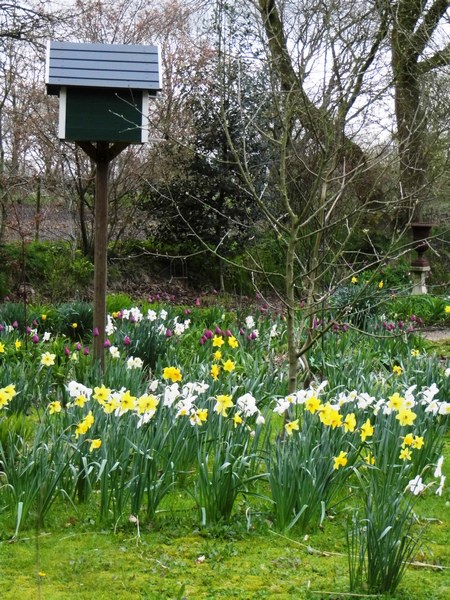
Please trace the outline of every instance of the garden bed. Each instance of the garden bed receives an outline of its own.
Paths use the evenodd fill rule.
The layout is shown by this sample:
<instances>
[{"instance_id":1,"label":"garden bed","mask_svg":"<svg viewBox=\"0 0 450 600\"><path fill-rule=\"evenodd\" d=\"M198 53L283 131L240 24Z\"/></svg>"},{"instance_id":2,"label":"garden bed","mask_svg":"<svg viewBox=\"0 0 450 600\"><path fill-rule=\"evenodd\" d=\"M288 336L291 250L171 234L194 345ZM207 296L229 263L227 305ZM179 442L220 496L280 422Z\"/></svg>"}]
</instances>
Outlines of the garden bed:
<instances>
[{"instance_id":1,"label":"garden bed","mask_svg":"<svg viewBox=\"0 0 450 600\"><path fill-rule=\"evenodd\" d=\"M247 304L237 310L147 302L137 306L123 306L124 297L109 298L105 371L92 363L92 316L89 305L73 303L45 308L28 306L26 316L12 305L2 312L0 339L0 513L2 597L45 598L116 598L320 598L391 594L390 598L445 598L448 591L448 491L445 485L446 462L443 457L450 403L450 365L427 352L424 340L409 328L383 325L377 317L365 322L367 335L346 325L330 329L309 355L311 383L288 394L286 365L278 360L286 351L284 316L262 303L250 313Z\"/></svg>"}]
</instances>

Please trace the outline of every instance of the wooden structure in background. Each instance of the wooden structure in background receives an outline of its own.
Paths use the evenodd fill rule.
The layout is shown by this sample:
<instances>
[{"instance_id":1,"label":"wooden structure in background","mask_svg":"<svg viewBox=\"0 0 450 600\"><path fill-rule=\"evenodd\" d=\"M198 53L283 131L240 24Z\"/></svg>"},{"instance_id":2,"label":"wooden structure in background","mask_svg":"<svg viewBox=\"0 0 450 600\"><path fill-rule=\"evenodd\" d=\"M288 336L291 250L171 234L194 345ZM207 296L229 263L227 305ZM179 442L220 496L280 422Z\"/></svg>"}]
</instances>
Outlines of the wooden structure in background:
<instances>
[{"instance_id":1,"label":"wooden structure in background","mask_svg":"<svg viewBox=\"0 0 450 600\"><path fill-rule=\"evenodd\" d=\"M130 144L141 144L148 141L147 119L150 98L155 96L162 86L161 79L160 54L158 47L140 45L90 44L52 41L47 44L46 80L47 94L59 95L59 139L76 142L96 164L94 260L94 304L93 327L98 334L94 338L94 357L104 367L104 350L106 315L108 216L108 168L112 160Z\"/></svg>"}]
</instances>

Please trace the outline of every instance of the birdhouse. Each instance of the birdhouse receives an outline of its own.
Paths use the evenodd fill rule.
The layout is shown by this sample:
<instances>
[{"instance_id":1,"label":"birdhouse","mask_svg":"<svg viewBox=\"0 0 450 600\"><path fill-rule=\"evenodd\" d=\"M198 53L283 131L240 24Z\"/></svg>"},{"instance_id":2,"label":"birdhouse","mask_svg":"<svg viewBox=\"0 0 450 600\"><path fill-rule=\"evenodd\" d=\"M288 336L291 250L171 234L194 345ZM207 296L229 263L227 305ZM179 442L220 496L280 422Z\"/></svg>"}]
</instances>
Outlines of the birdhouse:
<instances>
[{"instance_id":1,"label":"birdhouse","mask_svg":"<svg viewBox=\"0 0 450 600\"><path fill-rule=\"evenodd\" d=\"M46 79L47 95L59 95L59 138L63 140L85 142L121 142L139 144L148 141L147 121L148 117L149 99L155 96L162 86L161 79L160 53L158 47L143 45L128 45L57 42L48 42L46 68Z\"/></svg>"}]
</instances>

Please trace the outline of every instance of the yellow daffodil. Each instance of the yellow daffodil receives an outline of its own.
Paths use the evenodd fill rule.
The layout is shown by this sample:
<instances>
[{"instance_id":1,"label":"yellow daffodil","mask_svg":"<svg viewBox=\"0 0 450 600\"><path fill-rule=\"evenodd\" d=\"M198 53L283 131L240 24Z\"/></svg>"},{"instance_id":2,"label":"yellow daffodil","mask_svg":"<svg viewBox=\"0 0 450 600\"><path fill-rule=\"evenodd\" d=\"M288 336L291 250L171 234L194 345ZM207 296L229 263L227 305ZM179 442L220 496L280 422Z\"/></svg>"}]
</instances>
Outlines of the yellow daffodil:
<instances>
[{"instance_id":1,"label":"yellow daffodil","mask_svg":"<svg viewBox=\"0 0 450 600\"><path fill-rule=\"evenodd\" d=\"M107 399L107 400L102 402L101 404L103 408L104 413L106 414L110 414L114 412L115 410L119 408L120 404L119 400L116 396L112 396Z\"/></svg>"},{"instance_id":2,"label":"yellow daffodil","mask_svg":"<svg viewBox=\"0 0 450 600\"><path fill-rule=\"evenodd\" d=\"M22 345L21 341L17 339L16 341L15 339L15 349L18 350L20 349Z\"/></svg>"},{"instance_id":3,"label":"yellow daffodil","mask_svg":"<svg viewBox=\"0 0 450 600\"><path fill-rule=\"evenodd\" d=\"M370 419L368 418L361 428L361 439L363 443L368 437L374 436L373 435L374 431L374 427L370 424Z\"/></svg>"},{"instance_id":4,"label":"yellow daffodil","mask_svg":"<svg viewBox=\"0 0 450 600\"><path fill-rule=\"evenodd\" d=\"M99 402L99 404L103 405L108 399L111 393L111 389L106 387L102 384L103 385L99 387L95 387L94 390L93 398Z\"/></svg>"},{"instance_id":5,"label":"yellow daffodil","mask_svg":"<svg viewBox=\"0 0 450 600\"><path fill-rule=\"evenodd\" d=\"M87 401L88 400L87 397L82 394L80 394L80 395L76 397L74 401L74 405L79 407L83 408Z\"/></svg>"},{"instance_id":6,"label":"yellow daffodil","mask_svg":"<svg viewBox=\"0 0 450 600\"><path fill-rule=\"evenodd\" d=\"M412 446L415 449L421 449L424 445L424 438L421 436L415 436L413 441Z\"/></svg>"},{"instance_id":7,"label":"yellow daffodil","mask_svg":"<svg viewBox=\"0 0 450 600\"><path fill-rule=\"evenodd\" d=\"M358 282L358 278L355 276L354 275L351 279L351 283L354 284L356 284Z\"/></svg>"},{"instance_id":8,"label":"yellow daffodil","mask_svg":"<svg viewBox=\"0 0 450 600\"><path fill-rule=\"evenodd\" d=\"M381 289L384 287L384 282L382 279L378 284L378 288Z\"/></svg>"},{"instance_id":9,"label":"yellow daffodil","mask_svg":"<svg viewBox=\"0 0 450 600\"><path fill-rule=\"evenodd\" d=\"M403 372L403 368L398 365L394 365L393 368L393 373L396 375L401 375Z\"/></svg>"},{"instance_id":10,"label":"yellow daffodil","mask_svg":"<svg viewBox=\"0 0 450 600\"><path fill-rule=\"evenodd\" d=\"M403 446L403 448L407 446L412 446L414 442L414 435L411 433L410 433L403 437L402 448Z\"/></svg>"},{"instance_id":11,"label":"yellow daffodil","mask_svg":"<svg viewBox=\"0 0 450 600\"><path fill-rule=\"evenodd\" d=\"M84 420L89 428L91 427L95 420L93 415L92 411L89 411Z\"/></svg>"},{"instance_id":12,"label":"yellow daffodil","mask_svg":"<svg viewBox=\"0 0 450 600\"><path fill-rule=\"evenodd\" d=\"M239 413L236 413L233 418L234 426L236 427L241 424L242 424L243 420L240 415Z\"/></svg>"},{"instance_id":13,"label":"yellow daffodil","mask_svg":"<svg viewBox=\"0 0 450 600\"><path fill-rule=\"evenodd\" d=\"M334 464L333 469L336 470L342 467L340 466L345 467L348 461L347 456L347 452L343 451L341 451L339 455L336 457L334 457Z\"/></svg>"},{"instance_id":14,"label":"yellow daffodil","mask_svg":"<svg viewBox=\"0 0 450 600\"><path fill-rule=\"evenodd\" d=\"M47 316L46 314L42 314L41 317L42 321L46 321L47 317Z\"/></svg>"},{"instance_id":15,"label":"yellow daffodil","mask_svg":"<svg viewBox=\"0 0 450 600\"><path fill-rule=\"evenodd\" d=\"M210 373L214 380L217 380L220 374L220 368L217 364L213 364L211 368L211 369Z\"/></svg>"},{"instance_id":16,"label":"yellow daffodil","mask_svg":"<svg viewBox=\"0 0 450 600\"><path fill-rule=\"evenodd\" d=\"M90 449L89 447L89 452L93 452L92 451L100 448L102 444L102 440L97 438L98 439L95 439L91 440Z\"/></svg>"},{"instance_id":17,"label":"yellow daffodil","mask_svg":"<svg viewBox=\"0 0 450 600\"><path fill-rule=\"evenodd\" d=\"M206 422L208 415L208 409L204 408L206 409L197 409L196 414L201 423Z\"/></svg>"},{"instance_id":18,"label":"yellow daffodil","mask_svg":"<svg viewBox=\"0 0 450 600\"><path fill-rule=\"evenodd\" d=\"M5 392L3 387L1 390L0 388L0 408L2 408L6 406L9 403L10 399L8 395Z\"/></svg>"},{"instance_id":19,"label":"yellow daffodil","mask_svg":"<svg viewBox=\"0 0 450 600\"><path fill-rule=\"evenodd\" d=\"M62 406L60 402L59 401L55 401L50 403L48 408L49 410L49 414L53 414L61 412L62 408Z\"/></svg>"},{"instance_id":20,"label":"yellow daffodil","mask_svg":"<svg viewBox=\"0 0 450 600\"><path fill-rule=\"evenodd\" d=\"M71 325L72 328L74 329L78 328L78 324L75 322L74 321Z\"/></svg>"},{"instance_id":21,"label":"yellow daffodil","mask_svg":"<svg viewBox=\"0 0 450 600\"><path fill-rule=\"evenodd\" d=\"M400 410L396 416L396 419L399 420L399 421L402 426L413 425L413 423L417 416L414 412L408 409L404 410Z\"/></svg>"},{"instance_id":22,"label":"yellow daffodil","mask_svg":"<svg viewBox=\"0 0 450 600\"><path fill-rule=\"evenodd\" d=\"M411 460L411 451L407 448L403 448L400 453L399 458L402 460Z\"/></svg>"},{"instance_id":23,"label":"yellow daffodil","mask_svg":"<svg viewBox=\"0 0 450 600\"><path fill-rule=\"evenodd\" d=\"M323 425L332 427L334 429L342 424L342 416L339 411L333 408L328 402L319 413L319 418Z\"/></svg>"},{"instance_id":24,"label":"yellow daffodil","mask_svg":"<svg viewBox=\"0 0 450 600\"><path fill-rule=\"evenodd\" d=\"M356 418L354 413L350 413L346 415L346 416L343 424L345 433L346 432L352 432L355 430L356 426Z\"/></svg>"},{"instance_id":25,"label":"yellow daffodil","mask_svg":"<svg viewBox=\"0 0 450 600\"><path fill-rule=\"evenodd\" d=\"M85 422L84 420L78 423L75 430L75 437L77 438L81 435L83 435L87 432L89 428Z\"/></svg>"},{"instance_id":26,"label":"yellow daffodil","mask_svg":"<svg viewBox=\"0 0 450 600\"><path fill-rule=\"evenodd\" d=\"M0 353L4 353L5 352L5 348L4 344L0 342Z\"/></svg>"},{"instance_id":27,"label":"yellow daffodil","mask_svg":"<svg viewBox=\"0 0 450 600\"><path fill-rule=\"evenodd\" d=\"M214 360L219 361L221 360L222 356L222 352L219 350L217 350L214 354L213 356Z\"/></svg>"},{"instance_id":28,"label":"yellow daffodil","mask_svg":"<svg viewBox=\"0 0 450 600\"><path fill-rule=\"evenodd\" d=\"M219 414L225 417L227 416L226 410L234 406L231 395L217 395L216 398L216 404L214 407L214 411Z\"/></svg>"},{"instance_id":29,"label":"yellow daffodil","mask_svg":"<svg viewBox=\"0 0 450 600\"><path fill-rule=\"evenodd\" d=\"M417 349L411 349L411 356L414 357L418 357L420 355L420 351Z\"/></svg>"},{"instance_id":30,"label":"yellow daffodil","mask_svg":"<svg viewBox=\"0 0 450 600\"><path fill-rule=\"evenodd\" d=\"M129 410L133 410L135 406L136 397L132 396L131 395L129 390L125 390L127 391L123 392L120 398L120 407L121 411L127 412Z\"/></svg>"},{"instance_id":31,"label":"yellow daffodil","mask_svg":"<svg viewBox=\"0 0 450 600\"><path fill-rule=\"evenodd\" d=\"M234 370L235 368L235 363L229 359L228 360L224 362L223 367L224 371L230 372Z\"/></svg>"},{"instance_id":32,"label":"yellow daffodil","mask_svg":"<svg viewBox=\"0 0 450 600\"><path fill-rule=\"evenodd\" d=\"M232 348L234 349L238 347L239 346L239 342L238 341L234 336L230 336L228 339L228 345Z\"/></svg>"},{"instance_id":33,"label":"yellow daffodil","mask_svg":"<svg viewBox=\"0 0 450 600\"><path fill-rule=\"evenodd\" d=\"M309 411L309 412L313 414L318 411L321 405L321 400L314 396L312 396L306 400L305 405L305 409Z\"/></svg>"},{"instance_id":34,"label":"yellow daffodil","mask_svg":"<svg viewBox=\"0 0 450 600\"><path fill-rule=\"evenodd\" d=\"M393 395L389 396L389 400L388 407L392 410L398 411L402 410L404 406L405 398L401 397L398 393L399 392L395 392Z\"/></svg>"},{"instance_id":35,"label":"yellow daffodil","mask_svg":"<svg viewBox=\"0 0 450 600\"><path fill-rule=\"evenodd\" d=\"M444 310L445 314L450 314L450 305L446 305Z\"/></svg>"},{"instance_id":36,"label":"yellow daffodil","mask_svg":"<svg viewBox=\"0 0 450 600\"><path fill-rule=\"evenodd\" d=\"M213 347L217 347L219 348L225 343L222 336L220 336L214 335L212 343Z\"/></svg>"},{"instance_id":37,"label":"yellow daffodil","mask_svg":"<svg viewBox=\"0 0 450 600\"><path fill-rule=\"evenodd\" d=\"M165 367L163 371L163 378L172 380L174 383L182 380L182 375L179 369L175 367L171 366L173 367Z\"/></svg>"},{"instance_id":38,"label":"yellow daffodil","mask_svg":"<svg viewBox=\"0 0 450 600\"><path fill-rule=\"evenodd\" d=\"M286 432L289 436L292 435L293 431L298 431L299 429L299 421L297 418L296 420L289 422L285 424L285 430Z\"/></svg>"},{"instance_id":39,"label":"yellow daffodil","mask_svg":"<svg viewBox=\"0 0 450 600\"><path fill-rule=\"evenodd\" d=\"M17 395L17 392L15 390L15 384L9 384L3 388L4 391L7 395L9 400L13 398Z\"/></svg>"},{"instance_id":40,"label":"yellow daffodil","mask_svg":"<svg viewBox=\"0 0 450 600\"><path fill-rule=\"evenodd\" d=\"M139 397L136 402L136 406L139 414L150 413L154 413L159 403L159 399L152 395L148 395L146 394Z\"/></svg>"}]
</instances>

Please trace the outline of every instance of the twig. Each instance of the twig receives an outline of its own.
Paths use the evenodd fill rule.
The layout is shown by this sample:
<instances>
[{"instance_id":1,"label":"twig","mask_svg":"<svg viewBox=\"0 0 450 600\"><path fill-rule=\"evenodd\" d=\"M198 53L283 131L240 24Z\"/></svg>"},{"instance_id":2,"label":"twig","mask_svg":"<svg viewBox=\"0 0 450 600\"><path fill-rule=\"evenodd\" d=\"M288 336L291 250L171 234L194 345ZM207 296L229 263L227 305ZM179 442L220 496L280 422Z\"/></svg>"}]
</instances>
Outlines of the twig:
<instances>
[{"instance_id":1,"label":"twig","mask_svg":"<svg viewBox=\"0 0 450 600\"><path fill-rule=\"evenodd\" d=\"M286 536L271 530L269 530L272 534L278 536L302 547L306 549L309 554L317 554L323 556L346 556L342 553L338 553L334 552L323 551L313 548L309 544L304 544Z\"/></svg>"},{"instance_id":2,"label":"twig","mask_svg":"<svg viewBox=\"0 0 450 600\"><path fill-rule=\"evenodd\" d=\"M450 569L450 567L449 566L439 565L435 565L421 562L417 561L412 561L414 562L406 562L407 565L410 566L414 567L427 568L439 570L443 570Z\"/></svg>"},{"instance_id":3,"label":"twig","mask_svg":"<svg viewBox=\"0 0 450 600\"><path fill-rule=\"evenodd\" d=\"M382 596L378 594L372 595L374 594L364 594L345 592L332 592L320 590L309 590L309 593L318 594L322 594L333 596L352 597L359 598L381 598Z\"/></svg>"}]
</instances>

